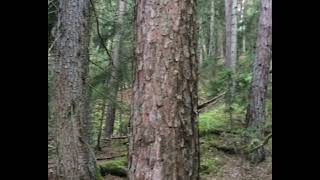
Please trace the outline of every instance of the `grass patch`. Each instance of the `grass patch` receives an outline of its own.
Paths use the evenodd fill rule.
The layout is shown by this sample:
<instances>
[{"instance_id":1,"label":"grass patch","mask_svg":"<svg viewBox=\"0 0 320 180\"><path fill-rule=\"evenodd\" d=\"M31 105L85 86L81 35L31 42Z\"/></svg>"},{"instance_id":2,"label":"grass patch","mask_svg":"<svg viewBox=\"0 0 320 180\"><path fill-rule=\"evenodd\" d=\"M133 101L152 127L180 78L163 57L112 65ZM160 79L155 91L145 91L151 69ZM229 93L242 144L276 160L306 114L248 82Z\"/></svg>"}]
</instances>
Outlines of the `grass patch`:
<instances>
[{"instance_id":1,"label":"grass patch","mask_svg":"<svg viewBox=\"0 0 320 180\"><path fill-rule=\"evenodd\" d=\"M222 105L220 106L214 107L213 109L206 112L201 113L199 117L199 125L200 135L201 137L209 134L216 131L221 131L225 130L227 126L228 118L225 112L224 113L225 107L226 106Z\"/></svg>"}]
</instances>

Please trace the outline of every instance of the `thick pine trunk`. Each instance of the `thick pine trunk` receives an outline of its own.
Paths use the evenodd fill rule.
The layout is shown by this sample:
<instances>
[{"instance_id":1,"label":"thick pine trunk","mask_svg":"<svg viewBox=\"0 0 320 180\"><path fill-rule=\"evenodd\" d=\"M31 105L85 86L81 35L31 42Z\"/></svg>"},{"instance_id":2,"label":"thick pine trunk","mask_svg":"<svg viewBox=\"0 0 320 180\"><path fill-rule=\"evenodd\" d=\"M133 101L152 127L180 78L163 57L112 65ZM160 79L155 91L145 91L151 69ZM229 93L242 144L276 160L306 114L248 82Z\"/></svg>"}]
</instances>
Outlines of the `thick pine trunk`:
<instances>
[{"instance_id":1,"label":"thick pine trunk","mask_svg":"<svg viewBox=\"0 0 320 180\"><path fill-rule=\"evenodd\" d=\"M88 93L88 62L89 58L88 54L89 38L89 0L60 0L59 4L58 27L58 39L56 43L56 51L57 55L56 64L56 80L54 112L57 125L56 131L57 139L57 178L63 180L91 180L95 179L95 158L92 150L90 146L90 131L91 125L89 121L89 116L88 112L89 108Z\"/></svg>"},{"instance_id":2,"label":"thick pine trunk","mask_svg":"<svg viewBox=\"0 0 320 180\"><path fill-rule=\"evenodd\" d=\"M135 38L136 47L135 51L136 55L135 74L132 116L130 131L129 160L129 180L195 180L199 179L198 173L199 169L199 147L197 121L197 78L198 74L197 70L196 49L195 0L178 0L180 1L168 0L163 1L155 0L138 0L136 3L136 40Z\"/></svg>"},{"instance_id":3,"label":"thick pine trunk","mask_svg":"<svg viewBox=\"0 0 320 180\"><path fill-rule=\"evenodd\" d=\"M120 60L121 48L123 36L123 24L124 14L126 11L126 7L127 3L126 0L119 0L118 5L118 17L114 44L113 55L112 62L113 62L112 66L112 70L110 80L110 86L109 86L111 90L109 95L111 100L106 107L107 108L106 113L106 117L105 136L108 138L112 136L114 128L114 124L116 116L116 101L119 87L120 79L119 72Z\"/></svg>"},{"instance_id":4,"label":"thick pine trunk","mask_svg":"<svg viewBox=\"0 0 320 180\"><path fill-rule=\"evenodd\" d=\"M265 123L265 108L267 91L268 83L268 77L271 59L272 37L272 0L261 0L261 12L259 22L259 28L257 41L256 58L253 67L253 76L250 95L249 99L249 103L247 115L248 128L251 132L255 132L254 136L262 141L263 135L263 127ZM251 161L258 162L262 161L265 157L264 148L259 148L250 155Z\"/></svg>"}]
</instances>

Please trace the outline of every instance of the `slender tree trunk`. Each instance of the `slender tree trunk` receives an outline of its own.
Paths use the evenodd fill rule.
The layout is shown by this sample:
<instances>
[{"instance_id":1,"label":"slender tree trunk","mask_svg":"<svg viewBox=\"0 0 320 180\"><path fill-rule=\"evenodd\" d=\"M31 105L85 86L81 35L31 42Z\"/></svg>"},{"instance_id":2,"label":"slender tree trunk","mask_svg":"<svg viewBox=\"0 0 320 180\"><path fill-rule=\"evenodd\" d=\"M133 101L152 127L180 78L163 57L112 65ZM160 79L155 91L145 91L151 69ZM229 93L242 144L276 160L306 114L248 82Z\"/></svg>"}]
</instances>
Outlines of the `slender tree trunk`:
<instances>
[{"instance_id":1,"label":"slender tree trunk","mask_svg":"<svg viewBox=\"0 0 320 180\"><path fill-rule=\"evenodd\" d=\"M89 108L88 93L88 64L89 56L88 52L89 40L89 0L60 0L59 4L58 27L58 34L59 38L56 43L56 51L57 55L56 64L56 81L54 111L57 124L56 132L57 153L58 157L57 162L57 176L59 180L95 180L95 157L92 149L89 144L90 136L90 131L91 125L89 121L89 116L88 112Z\"/></svg>"},{"instance_id":2,"label":"slender tree trunk","mask_svg":"<svg viewBox=\"0 0 320 180\"><path fill-rule=\"evenodd\" d=\"M204 43L203 42L203 37L202 39L203 32L202 21L202 17L200 17L199 24L198 42L197 48L198 50L198 56L199 64L200 68L203 62L203 50L202 48Z\"/></svg>"},{"instance_id":3,"label":"slender tree trunk","mask_svg":"<svg viewBox=\"0 0 320 180\"><path fill-rule=\"evenodd\" d=\"M129 180L199 180L199 146L197 122L197 76L196 43L195 0L173 1L168 0L164 1L154 0L140 0L136 2L136 37L135 41L136 45L135 53L136 53L135 75L131 126L129 152Z\"/></svg>"},{"instance_id":4,"label":"slender tree trunk","mask_svg":"<svg viewBox=\"0 0 320 180\"><path fill-rule=\"evenodd\" d=\"M246 38L245 33L244 31L242 38L242 53L245 54L246 52Z\"/></svg>"},{"instance_id":5,"label":"slender tree trunk","mask_svg":"<svg viewBox=\"0 0 320 180\"><path fill-rule=\"evenodd\" d=\"M246 0L241 0L240 5L241 5L240 12L240 22L241 26L240 28L242 31L242 54L245 54L246 50L246 43L245 28L244 19L246 4Z\"/></svg>"},{"instance_id":6,"label":"slender tree trunk","mask_svg":"<svg viewBox=\"0 0 320 180\"><path fill-rule=\"evenodd\" d=\"M225 36L225 32L224 30L220 30L219 43L219 57L222 57L220 58L225 59L225 48L226 50L225 46L226 48L225 43L225 38L226 40Z\"/></svg>"},{"instance_id":7,"label":"slender tree trunk","mask_svg":"<svg viewBox=\"0 0 320 180\"><path fill-rule=\"evenodd\" d=\"M215 37L216 32L215 31L216 28L214 27L216 26L215 19L215 6L214 1L216 0L211 0L211 8L210 15L211 13L210 24L210 33L209 40L210 38L209 47L209 58L212 62L212 74L213 78L216 74L217 67L216 69L217 61L216 59L217 55L217 43L218 38Z\"/></svg>"},{"instance_id":8,"label":"slender tree trunk","mask_svg":"<svg viewBox=\"0 0 320 180\"><path fill-rule=\"evenodd\" d=\"M203 54L202 45L203 43L200 36L198 42L198 48L199 60L199 64L200 68L203 63Z\"/></svg>"},{"instance_id":9,"label":"slender tree trunk","mask_svg":"<svg viewBox=\"0 0 320 180\"><path fill-rule=\"evenodd\" d=\"M121 109L120 108L119 117L119 134L122 135L124 134L124 129L123 131L124 125L123 119L122 117L122 113L123 113ZM120 102L123 102L123 93L122 93L124 89L124 86L121 86L120 93L121 91L120 98Z\"/></svg>"},{"instance_id":10,"label":"slender tree trunk","mask_svg":"<svg viewBox=\"0 0 320 180\"><path fill-rule=\"evenodd\" d=\"M106 107L107 109L106 114L106 118L105 135L108 139L113 134L115 118L116 118L116 101L119 87L120 79L119 72L120 60L121 48L123 36L123 25L124 15L126 11L126 7L127 3L126 0L119 0L118 5L118 16L115 39L113 53L113 62L111 75L110 82L110 86L109 86L111 90L109 95L112 100L110 101Z\"/></svg>"},{"instance_id":11,"label":"slender tree trunk","mask_svg":"<svg viewBox=\"0 0 320 180\"><path fill-rule=\"evenodd\" d=\"M97 139L97 144L96 149L99 151L101 151L101 146L100 141L101 143L102 130L104 117L105 113L106 99L103 99L102 105L101 109L102 107L102 110L100 119L98 132Z\"/></svg>"},{"instance_id":12,"label":"slender tree trunk","mask_svg":"<svg viewBox=\"0 0 320 180\"><path fill-rule=\"evenodd\" d=\"M203 60L207 59L208 53L206 44L203 39L202 43L203 41L202 50L202 55L204 59Z\"/></svg>"},{"instance_id":13,"label":"slender tree trunk","mask_svg":"<svg viewBox=\"0 0 320 180\"><path fill-rule=\"evenodd\" d=\"M214 49L217 48L213 45L215 45L214 33L215 19L215 13L214 0L211 0L211 8L210 12L211 16L210 21L210 28L209 45L209 50L208 54L211 59L212 59L215 51Z\"/></svg>"},{"instance_id":14,"label":"slender tree trunk","mask_svg":"<svg viewBox=\"0 0 320 180\"><path fill-rule=\"evenodd\" d=\"M265 108L267 91L268 83L268 78L271 59L272 37L272 0L261 0L261 12L259 22L259 29L257 41L256 58L253 67L253 76L250 94L247 115L248 128L249 132L255 132L255 138L262 140L263 136L263 127L265 123ZM265 153L263 147L261 147L254 151L250 156L251 161L256 163L261 161L265 159Z\"/></svg>"},{"instance_id":15,"label":"slender tree trunk","mask_svg":"<svg viewBox=\"0 0 320 180\"><path fill-rule=\"evenodd\" d=\"M237 55L237 29L238 31L237 24L237 0L233 0L232 5L232 9L231 32L231 38L230 61L230 68L232 72L233 77L232 78L231 96L233 100L235 93L235 77L234 77L236 73Z\"/></svg>"},{"instance_id":16,"label":"slender tree trunk","mask_svg":"<svg viewBox=\"0 0 320 180\"><path fill-rule=\"evenodd\" d=\"M226 36L225 35L226 41L226 48L225 61L226 67L230 69L233 72L235 72L236 65L237 51L236 45L237 45L237 20L237 0L225 0L225 14Z\"/></svg>"},{"instance_id":17,"label":"slender tree trunk","mask_svg":"<svg viewBox=\"0 0 320 180\"><path fill-rule=\"evenodd\" d=\"M236 69L237 51L237 0L225 0L225 10L226 38L226 51L225 60L226 66L230 71L228 90L228 91L226 95L226 103L229 114L230 124L230 129L232 126L233 119L232 115L232 111L233 111L232 105L234 100L235 92L235 85L236 87L235 80Z\"/></svg>"}]
</instances>

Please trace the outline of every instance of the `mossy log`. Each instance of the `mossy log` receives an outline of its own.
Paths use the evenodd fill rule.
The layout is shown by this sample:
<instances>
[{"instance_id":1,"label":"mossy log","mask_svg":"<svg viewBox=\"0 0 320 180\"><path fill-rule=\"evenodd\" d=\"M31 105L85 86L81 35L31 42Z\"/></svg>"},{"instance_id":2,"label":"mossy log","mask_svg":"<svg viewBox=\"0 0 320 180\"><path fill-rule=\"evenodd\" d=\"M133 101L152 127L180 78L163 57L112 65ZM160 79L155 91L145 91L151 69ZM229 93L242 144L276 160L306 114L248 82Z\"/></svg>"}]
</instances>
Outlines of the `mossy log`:
<instances>
[{"instance_id":1,"label":"mossy log","mask_svg":"<svg viewBox=\"0 0 320 180\"><path fill-rule=\"evenodd\" d=\"M109 174L114 176L123 177L127 177L127 162L124 160L115 160L113 161L105 162L101 164L99 164L99 169L102 176L105 176Z\"/></svg>"}]
</instances>

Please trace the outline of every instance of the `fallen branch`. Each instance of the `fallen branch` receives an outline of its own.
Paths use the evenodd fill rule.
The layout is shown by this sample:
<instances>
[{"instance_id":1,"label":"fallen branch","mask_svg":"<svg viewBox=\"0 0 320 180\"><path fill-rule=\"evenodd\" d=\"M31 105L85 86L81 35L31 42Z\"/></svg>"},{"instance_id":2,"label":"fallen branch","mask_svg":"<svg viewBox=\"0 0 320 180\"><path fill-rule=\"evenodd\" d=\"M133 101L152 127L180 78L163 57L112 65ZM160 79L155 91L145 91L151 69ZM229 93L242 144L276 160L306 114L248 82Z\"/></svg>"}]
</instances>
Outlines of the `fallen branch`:
<instances>
[{"instance_id":1,"label":"fallen branch","mask_svg":"<svg viewBox=\"0 0 320 180\"><path fill-rule=\"evenodd\" d=\"M234 131L228 130L224 130L214 129L212 130L206 131L199 134L200 136L200 138L207 135L211 134L212 135L217 135L219 136L226 133L229 134L237 135L238 133Z\"/></svg>"},{"instance_id":2,"label":"fallen branch","mask_svg":"<svg viewBox=\"0 0 320 180\"><path fill-rule=\"evenodd\" d=\"M272 136L272 133L270 133L265 139L262 144L259 145L253 148L248 151L250 153L258 149L267 144L269 140Z\"/></svg>"},{"instance_id":3,"label":"fallen branch","mask_svg":"<svg viewBox=\"0 0 320 180\"><path fill-rule=\"evenodd\" d=\"M117 136L119 137L115 137L105 138L101 140L109 141L115 139L126 139L129 137L127 136Z\"/></svg>"},{"instance_id":4,"label":"fallen branch","mask_svg":"<svg viewBox=\"0 0 320 180\"><path fill-rule=\"evenodd\" d=\"M236 154L237 152L235 148L233 148L225 146L214 146L216 145L212 146L217 149L219 151L221 151L227 154Z\"/></svg>"},{"instance_id":5,"label":"fallen branch","mask_svg":"<svg viewBox=\"0 0 320 180\"><path fill-rule=\"evenodd\" d=\"M199 111L204 108L208 106L208 105L216 102L222 97L226 94L225 93L224 91L223 93L215 97L210 100L209 100L206 102L199 105L198 106L198 111Z\"/></svg>"},{"instance_id":6,"label":"fallen branch","mask_svg":"<svg viewBox=\"0 0 320 180\"><path fill-rule=\"evenodd\" d=\"M123 154L121 155L109 157L106 157L96 158L96 160L106 160L113 159L121 157L123 157L127 156L127 154Z\"/></svg>"}]
</instances>

